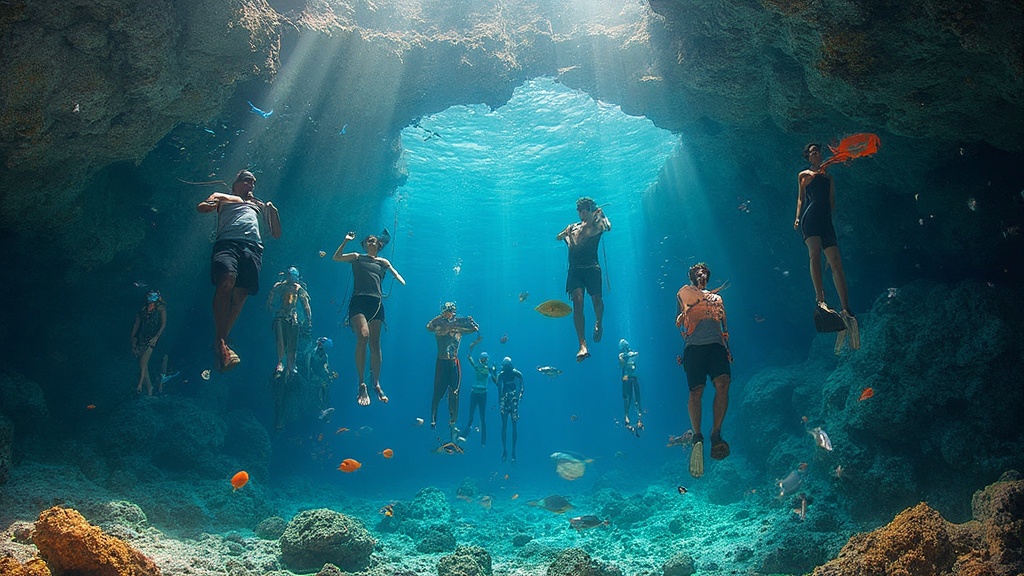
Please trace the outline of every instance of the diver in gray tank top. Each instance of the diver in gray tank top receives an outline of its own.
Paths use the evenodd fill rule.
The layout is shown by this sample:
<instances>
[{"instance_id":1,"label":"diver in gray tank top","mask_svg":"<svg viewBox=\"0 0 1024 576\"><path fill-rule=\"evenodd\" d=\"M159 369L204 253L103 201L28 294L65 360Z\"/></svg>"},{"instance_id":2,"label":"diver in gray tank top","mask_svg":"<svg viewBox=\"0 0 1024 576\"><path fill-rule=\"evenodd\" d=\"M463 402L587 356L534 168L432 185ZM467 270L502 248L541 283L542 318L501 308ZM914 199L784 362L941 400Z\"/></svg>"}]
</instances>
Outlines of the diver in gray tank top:
<instances>
[{"instance_id":1,"label":"diver in gray tank top","mask_svg":"<svg viewBox=\"0 0 1024 576\"><path fill-rule=\"evenodd\" d=\"M381 359L380 336L384 320L382 281L386 273L390 272L398 282L405 286L405 280L388 260L378 255L391 238L386 228L380 236L368 235L361 243L367 253L344 252L345 245L356 237L355 232L349 231L333 256L334 261L352 263L354 287L349 307L349 321L356 338L355 360L358 383L357 399L358 405L367 406L370 402L367 385L364 378L367 345L370 349L371 375L378 400L386 404L389 400L382 389L380 382Z\"/></svg>"},{"instance_id":2,"label":"diver in gray tank top","mask_svg":"<svg viewBox=\"0 0 1024 576\"><path fill-rule=\"evenodd\" d=\"M231 187L231 193L214 193L196 206L199 213L216 212L218 217L216 238L211 259L211 281L216 286L213 302L215 332L214 353L219 371L227 371L240 364L240 358L227 344L227 338L248 296L256 294L259 288L258 278L262 260L263 245L260 233L260 216L274 238L281 237L281 225L278 211L271 202L264 203L253 195L256 179L251 171L240 170Z\"/></svg>"}]
</instances>

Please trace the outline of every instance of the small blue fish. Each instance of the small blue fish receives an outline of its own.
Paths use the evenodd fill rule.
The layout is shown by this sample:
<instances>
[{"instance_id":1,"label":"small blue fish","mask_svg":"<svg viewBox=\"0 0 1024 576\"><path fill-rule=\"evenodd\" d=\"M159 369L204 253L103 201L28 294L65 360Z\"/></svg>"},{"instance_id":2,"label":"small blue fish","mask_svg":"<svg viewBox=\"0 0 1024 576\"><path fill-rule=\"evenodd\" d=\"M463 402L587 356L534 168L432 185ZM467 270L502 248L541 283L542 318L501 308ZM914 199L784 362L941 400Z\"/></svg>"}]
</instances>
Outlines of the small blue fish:
<instances>
[{"instance_id":1,"label":"small blue fish","mask_svg":"<svg viewBox=\"0 0 1024 576\"><path fill-rule=\"evenodd\" d=\"M273 114L273 110L265 112L259 108L252 104L252 102L247 100L247 102L251 108L252 112L262 116L263 118L267 118Z\"/></svg>"},{"instance_id":2,"label":"small blue fish","mask_svg":"<svg viewBox=\"0 0 1024 576\"><path fill-rule=\"evenodd\" d=\"M212 135L216 135L216 133L212 130L208 128L203 129L208 133Z\"/></svg>"},{"instance_id":3,"label":"small blue fish","mask_svg":"<svg viewBox=\"0 0 1024 576\"><path fill-rule=\"evenodd\" d=\"M341 135L345 135L346 133L347 128L348 124L347 123L343 125L343 126L339 133Z\"/></svg>"}]
</instances>

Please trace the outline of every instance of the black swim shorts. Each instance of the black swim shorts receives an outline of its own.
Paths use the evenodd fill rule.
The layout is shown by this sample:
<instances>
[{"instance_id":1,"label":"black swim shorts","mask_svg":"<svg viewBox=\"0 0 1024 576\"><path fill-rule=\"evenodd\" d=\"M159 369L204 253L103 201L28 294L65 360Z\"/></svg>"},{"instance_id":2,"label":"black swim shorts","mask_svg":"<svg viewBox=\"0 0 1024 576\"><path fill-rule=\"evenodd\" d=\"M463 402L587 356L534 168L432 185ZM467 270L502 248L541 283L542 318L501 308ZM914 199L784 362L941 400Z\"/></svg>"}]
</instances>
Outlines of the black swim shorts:
<instances>
[{"instance_id":1,"label":"black swim shorts","mask_svg":"<svg viewBox=\"0 0 1024 576\"><path fill-rule=\"evenodd\" d=\"M263 245L255 243L237 240L221 240L214 243L211 259L211 280L214 285L218 285L221 279L226 275L235 276L235 287L246 289L251 296L259 292L259 276L262 264L262 257Z\"/></svg>"},{"instance_id":2,"label":"black swim shorts","mask_svg":"<svg viewBox=\"0 0 1024 576\"><path fill-rule=\"evenodd\" d=\"M583 267L570 267L568 271L566 286L566 292L571 294L578 289L583 288L592 296L602 296L602 273L599 265L594 265Z\"/></svg>"},{"instance_id":3,"label":"black swim shorts","mask_svg":"<svg viewBox=\"0 0 1024 576\"><path fill-rule=\"evenodd\" d=\"M381 298L376 296L368 295L353 295L350 301L348 315L350 319L355 316L361 314L365 317L368 323L373 320L385 321L385 313Z\"/></svg>"},{"instance_id":4,"label":"black swim shorts","mask_svg":"<svg viewBox=\"0 0 1024 576\"><path fill-rule=\"evenodd\" d=\"M706 384L706 380L709 376L713 380L721 375L731 375L727 351L723 345L716 343L712 344L685 346L683 356L683 366L687 376L689 390L694 390Z\"/></svg>"}]
</instances>

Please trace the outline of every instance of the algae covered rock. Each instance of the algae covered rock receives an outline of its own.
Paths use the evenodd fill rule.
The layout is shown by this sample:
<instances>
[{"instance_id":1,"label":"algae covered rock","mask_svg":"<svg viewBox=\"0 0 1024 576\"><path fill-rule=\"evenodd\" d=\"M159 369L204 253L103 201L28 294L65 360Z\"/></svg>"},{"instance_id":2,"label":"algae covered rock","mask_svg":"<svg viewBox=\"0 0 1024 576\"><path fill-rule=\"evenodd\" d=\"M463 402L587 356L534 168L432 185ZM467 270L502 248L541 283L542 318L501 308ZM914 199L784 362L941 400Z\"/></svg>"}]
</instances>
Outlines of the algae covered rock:
<instances>
[{"instance_id":1,"label":"algae covered rock","mask_svg":"<svg viewBox=\"0 0 1024 576\"><path fill-rule=\"evenodd\" d=\"M121 576L128 574L135 576L159 576L161 572L155 563L140 552L123 541L103 533L101 529L91 525L74 509L54 507L42 512L36 524L34 542L43 558L55 574L88 574L92 576Z\"/></svg>"},{"instance_id":2,"label":"algae covered rock","mask_svg":"<svg viewBox=\"0 0 1024 576\"><path fill-rule=\"evenodd\" d=\"M438 576L491 576L492 570L492 560L490 555L485 549L475 546L458 546L453 554L441 558L438 564Z\"/></svg>"},{"instance_id":3,"label":"algae covered rock","mask_svg":"<svg viewBox=\"0 0 1024 576\"><path fill-rule=\"evenodd\" d=\"M621 576L622 572L616 566L606 564L594 559L584 550L577 548L570 548L559 553L546 572L546 576Z\"/></svg>"},{"instance_id":4,"label":"algae covered rock","mask_svg":"<svg viewBox=\"0 0 1024 576\"><path fill-rule=\"evenodd\" d=\"M695 572L694 562L692 557L684 553L677 553L664 564L662 568L664 576L692 576Z\"/></svg>"},{"instance_id":5,"label":"algae covered rock","mask_svg":"<svg viewBox=\"0 0 1024 576\"><path fill-rule=\"evenodd\" d=\"M456 542L455 535L447 525L439 524L426 529L426 535L417 543L416 550L422 553L439 553L452 551L456 546Z\"/></svg>"},{"instance_id":6,"label":"algae covered rock","mask_svg":"<svg viewBox=\"0 0 1024 576\"><path fill-rule=\"evenodd\" d=\"M277 516L273 516L262 520L255 530L256 536L262 539L269 540L274 540L279 539L284 532L287 526L287 522L283 519Z\"/></svg>"},{"instance_id":7,"label":"algae covered rock","mask_svg":"<svg viewBox=\"0 0 1024 576\"><path fill-rule=\"evenodd\" d=\"M328 509L318 509L301 512L289 522L280 539L282 557L286 565L293 570L318 570L328 563L333 564L345 571L358 571L366 566L375 545L375 541L359 521L344 514Z\"/></svg>"}]
</instances>

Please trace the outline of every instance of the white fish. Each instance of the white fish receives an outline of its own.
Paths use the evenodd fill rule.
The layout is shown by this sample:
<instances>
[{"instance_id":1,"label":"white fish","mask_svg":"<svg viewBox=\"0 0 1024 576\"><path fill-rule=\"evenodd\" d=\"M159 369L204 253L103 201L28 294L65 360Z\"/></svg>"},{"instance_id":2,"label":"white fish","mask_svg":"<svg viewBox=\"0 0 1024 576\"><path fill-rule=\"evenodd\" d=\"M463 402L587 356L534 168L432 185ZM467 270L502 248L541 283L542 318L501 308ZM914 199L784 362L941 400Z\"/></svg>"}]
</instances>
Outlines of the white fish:
<instances>
[{"instance_id":1,"label":"white fish","mask_svg":"<svg viewBox=\"0 0 1024 576\"><path fill-rule=\"evenodd\" d=\"M319 419L324 421L328 420L335 411L334 407L330 407L321 411Z\"/></svg>"},{"instance_id":2,"label":"white fish","mask_svg":"<svg viewBox=\"0 0 1024 576\"><path fill-rule=\"evenodd\" d=\"M809 432L815 440L818 446L828 451L832 451L833 449L829 436L821 427L817 427L809 431Z\"/></svg>"},{"instance_id":3,"label":"white fish","mask_svg":"<svg viewBox=\"0 0 1024 576\"><path fill-rule=\"evenodd\" d=\"M203 380L209 380L211 376L211 372L208 368L207 370L202 371L201 376Z\"/></svg>"},{"instance_id":4,"label":"white fish","mask_svg":"<svg viewBox=\"0 0 1024 576\"><path fill-rule=\"evenodd\" d=\"M537 371L549 377L556 377L564 372L561 370L551 366L538 366Z\"/></svg>"}]
</instances>

